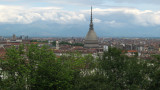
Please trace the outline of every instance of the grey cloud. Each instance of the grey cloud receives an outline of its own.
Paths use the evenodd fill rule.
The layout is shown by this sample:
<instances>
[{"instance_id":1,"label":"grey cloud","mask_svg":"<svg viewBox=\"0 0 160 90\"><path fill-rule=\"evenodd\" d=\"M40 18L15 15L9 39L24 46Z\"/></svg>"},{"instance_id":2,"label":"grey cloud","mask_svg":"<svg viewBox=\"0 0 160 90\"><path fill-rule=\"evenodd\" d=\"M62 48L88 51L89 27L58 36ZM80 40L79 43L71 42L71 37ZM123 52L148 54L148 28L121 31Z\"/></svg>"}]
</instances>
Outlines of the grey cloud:
<instances>
[{"instance_id":1,"label":"grey cloud","mask_svg":"<svg viewBox=\"0 0 160 90\"><path fill-rule=\"evenodd\" d=\"M160 0L108 0L110 1L118 3L135 3L138 4L136 3L147 4L160 4Z\"/></svg>"},{"instance_id":2,"label":"grey cloud","mask_svg":"<svg viewBox=\"0 0 160 90\"><path fill-rule=\"evenodd\" d=\"M8 6L0 6L0 22L3 23L19 23L28 24L39 20L46 21L50 21L55 22L61 24L71 24L76 22L78 22L76 23L89 21L88 17L91 17L87 15L91 14L90 13L90 10L86 10L78 12L74 11L70 11L66 10L56 7L44 7L25 9L24 7ZM137 9L125 8L111 8L107 9L93 8L95 19L97 19L97 22L106 22L110 24L116 24L115 27L120 25L124 25L123 23L135 24L143 26L149 26L160 25L160 11L156 11L156 12L148 10L142 11Z\"/></svg>"},{"instance_id":3,"label":"grey cloud","mask_svg":"<svg viewBox=\"0 0 160 90\"><path fill-rule=\"evenodd\" d=\"M142 4L160 4L160 0L0 0L0 1L7 2L17 2L15 1L22 2L26 2L26 4L30 2L43 2L47 3L60 4L65 4L66 5L67 4L72 5L70 4L75 5L102 5L107 4L107 2L122 3L127 3Z\"/></svg>"},{"instance_id":4,"label":"grey cloud","mask_svg":"<svg viewBox=\"0 0 160 90\"><path fill-rule=\"evenodd\" d=\"M70 4L75 5L100 5L104 3L106 1L104 0L41 0L44 2L50 2L54 4L67 4L72 5Z\"/></svg>"},{"instance_id":5,"label":"grey cloud","mask_svg":"<svg viewBox=\"0 0 160 90\"><path fill-rule=\"evenodd\" d=\"M28 2L25 4L32 2L43 2L47 3L60 4L68 4L72 5L70 4L75 5L93 5L91 4L95 5L99 5L104 3L106 1L104 0L0 0L0 1L9 2L17 2L15 1L22 2Z\"/></svg>"},{"instance_id":6,"label":"grey cloud","mask_svg":"<svg viewBox=\"0 0 160 90\"><path fill-rule=\"evenodd\" d=\"M7 6L1 6L0 4L0 18L1 16L0 21L2 23L17 23L28 24L34 22L38 20L47 21L51 21L62 24L71 23L73 23L75 20L78 21L82 22L85 21L85 18L83 14L78 13L70 11L65 11L57 7L44 7L34 8L26 9L23 7L9 6L11 7Z\"/></svg>"}]
</instances>

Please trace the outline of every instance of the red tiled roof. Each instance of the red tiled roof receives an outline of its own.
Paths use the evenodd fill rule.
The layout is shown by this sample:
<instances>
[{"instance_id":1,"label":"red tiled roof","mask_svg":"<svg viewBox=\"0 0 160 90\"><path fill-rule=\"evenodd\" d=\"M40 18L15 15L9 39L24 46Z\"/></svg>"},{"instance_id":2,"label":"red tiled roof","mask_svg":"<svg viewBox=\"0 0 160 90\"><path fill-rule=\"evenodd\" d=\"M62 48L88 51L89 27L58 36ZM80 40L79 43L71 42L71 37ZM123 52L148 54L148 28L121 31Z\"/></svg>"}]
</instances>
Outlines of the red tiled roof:
<instances>
[{"instance_id":1,"label":"red tiled roof","mask_svg":"<svg viewBox=\"0 0 160 90\"><path fill-rule=\"evenodd\" d=\"M38 42L33 42L30 44L38 44Z\"/></svg>"},{"instance_id":2,"label":"red tiled roof","mask_svg":"<svg viewBox=\"0 0 160 90\"><path fill-rule=\"evenodd\" d=\"M138 52L135 50L128 50L128 52Z\"/></svg>"},{"instance_id":3,"label":"red tiled roof","mask_svg":"<svg viewBox=\"0 0 160 90\"><path fill-rule=\"evenodd\" d=\"M20 45L22 43L8 43L6 44L15 45Z\"/></svg>"},{"instance_id":4,"label":"red tiled roof","mask_svg":"<svg viewBox=\"0 0 160 90\"><path fill-rule=\"evenodd\" d=\"M6 53L5 49L4 48L0 48L0 57L3 57Z\"/></svg>"}]
</instances>

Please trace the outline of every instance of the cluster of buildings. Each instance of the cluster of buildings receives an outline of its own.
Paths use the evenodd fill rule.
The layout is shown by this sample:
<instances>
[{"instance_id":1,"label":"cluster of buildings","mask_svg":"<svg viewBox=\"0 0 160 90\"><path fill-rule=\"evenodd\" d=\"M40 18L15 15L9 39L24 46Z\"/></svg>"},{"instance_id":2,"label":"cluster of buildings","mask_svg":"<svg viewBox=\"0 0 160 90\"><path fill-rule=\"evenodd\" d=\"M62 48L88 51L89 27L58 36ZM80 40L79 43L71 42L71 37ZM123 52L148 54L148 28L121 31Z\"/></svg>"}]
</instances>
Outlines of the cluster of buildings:
<instances>
[{"instance_id":1,"label":"cluster of buildings","mask_svg":"<svg viewBox=\"0 0 160 90\"><path fill-rule=\"evenodd\" d=\"M29 36L24 36L25 38L22 38L23 36L17 37L16 36L14 33L12 37L7 37L9 38L5 37L5 38L1 36L0 37L0 58L3 58L4 57L6 53L6 49L11 47L14 46L18 47L20 44L29 44L30 42L29 38L27 37Z\"/></svg>"},{"instance_id":2,"label":"cluster of buildings","mask_svg":"<svg viewBox=\"0 0 160 90\"><path fill-rule=\"evenodd\" d=\"M158 54L160 54L160 39L155 39L137 38L98 38L94 30L93 24L92 13L92 6L91 9L91 14L90 27L88 32L85 38L72 38L74 37L68 38L30 38L27 36L21 35L23 36L16 37L16 35L14 33L12 37L5 38L1 36L0 37L0 58L2 58L4 57L6 53L6 49L12 46L17 46L17 47L21 44L38 44L38 46L42 46L45 45L49 46L52 51L58 56L60 56L69 52L79 52L85 55L86 54L91 54L96 57L99 54L103 54L103 52L108 50L108 47L114 47L122 49L122 52L128 56L131 57L136 56L140 58L149 59L151 58L151 55Z\"/></svg>"},{"instance_id":3,"label":"cluster of buildings","mask_svg":"<svg viewBox=\"0 0 160 90\"><path fill-rule=\"evenodd\" d=\"M160 39L157 39L153 38L155 39L150 38L146 39L148 38L115 38L113 39L105 39L105 45L106 45L122 49L123 50L127 51L127 54L128 56L132 56L136 54L138 55L138 57L146 59L151 59L152 55L159 54L160 54Z\"/></svg>"}]
</instances>

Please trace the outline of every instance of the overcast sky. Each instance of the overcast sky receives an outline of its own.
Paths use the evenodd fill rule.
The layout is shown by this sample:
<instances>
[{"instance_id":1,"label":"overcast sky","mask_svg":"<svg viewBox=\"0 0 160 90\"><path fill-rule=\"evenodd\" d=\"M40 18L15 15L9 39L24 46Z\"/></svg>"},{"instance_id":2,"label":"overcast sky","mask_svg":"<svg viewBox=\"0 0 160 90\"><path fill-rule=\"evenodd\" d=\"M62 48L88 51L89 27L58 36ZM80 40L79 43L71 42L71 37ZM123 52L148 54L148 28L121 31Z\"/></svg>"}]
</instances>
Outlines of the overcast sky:
<instances>
[{"instance_id":1,"label":"overcast sky","mask_svg":"<svg viewBox=\"0 0 160 90\"><path fill-rule=\"evenodd\" d=\"M90 6L93 5L93 13L95 30L99 37L129 37L127 36L136 37L160 37L160 27L159 29L160 23L160 0L0 0L0 36L8 36L14 34L20 35L39 36L50 36L48 37L55 36L77 36L84 37L88 31L88 27L90 16Z\"/></svg>"}]
</instances>

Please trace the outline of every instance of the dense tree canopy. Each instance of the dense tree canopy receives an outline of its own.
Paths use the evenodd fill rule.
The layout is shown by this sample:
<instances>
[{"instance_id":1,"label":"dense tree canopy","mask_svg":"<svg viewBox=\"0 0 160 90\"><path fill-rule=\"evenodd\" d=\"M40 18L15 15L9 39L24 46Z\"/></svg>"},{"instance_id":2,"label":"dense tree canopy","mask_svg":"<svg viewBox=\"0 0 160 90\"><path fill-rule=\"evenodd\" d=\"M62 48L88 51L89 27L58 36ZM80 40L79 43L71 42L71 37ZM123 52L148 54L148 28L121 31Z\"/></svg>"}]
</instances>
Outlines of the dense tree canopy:
<instances>
[{"instance_id":1,"label":"dense tree canopy","mask_svg":"<svg viewBox=\"0 0 160 90\"><path fill-rule=\"evenodd\" d=\"M0 70L0 89L5 90L41 90L45 89L50 90L76 90L74 89L81 90L119 90L124 89L135 90L139 89L150 90L156 90L160 89L159 84L160 86L160 60L159 55L154 56L154 60L142 60L135 57L130 58L124 55L120 49L113 48L109 48L109 50L105 52L97 58L95 58L91 55L83 55L77 52L73 53L69 53L64 55L60 57L56 57L56 56L47 46L39 47L36 45L21 45L18 47L12 47L8 49L4 60L1 59L1 66L2 70Z\"/></svg>"},{"instance_id":2,"label":"dense tree canopy","mask_svg":"<svg viewBox=\"0 0 160 90\"><path fill-rule=\"evenodd\" d=\"M78 46L84 46L84 44L80 43L74 43L70 44L72 43L62 41L62 42L59 43L59 45L65 45ZM56 41L52 42L52 45L55 46L56 46Z\"/></svg>"}]
</instances>

